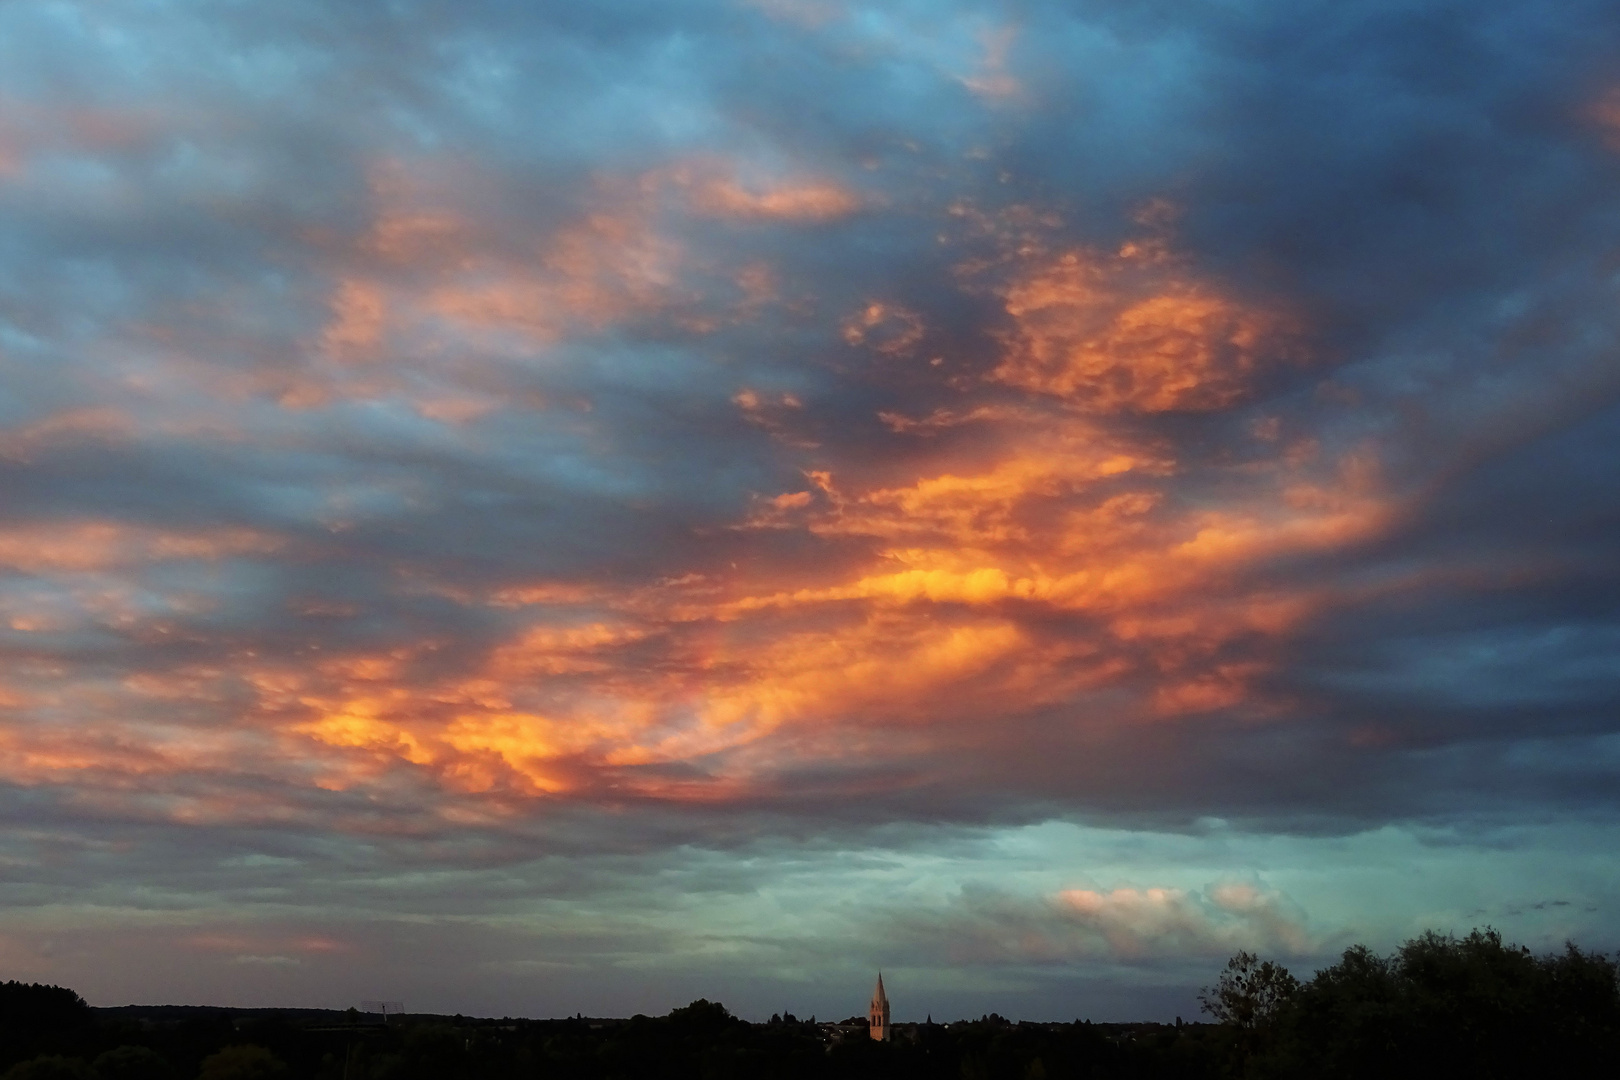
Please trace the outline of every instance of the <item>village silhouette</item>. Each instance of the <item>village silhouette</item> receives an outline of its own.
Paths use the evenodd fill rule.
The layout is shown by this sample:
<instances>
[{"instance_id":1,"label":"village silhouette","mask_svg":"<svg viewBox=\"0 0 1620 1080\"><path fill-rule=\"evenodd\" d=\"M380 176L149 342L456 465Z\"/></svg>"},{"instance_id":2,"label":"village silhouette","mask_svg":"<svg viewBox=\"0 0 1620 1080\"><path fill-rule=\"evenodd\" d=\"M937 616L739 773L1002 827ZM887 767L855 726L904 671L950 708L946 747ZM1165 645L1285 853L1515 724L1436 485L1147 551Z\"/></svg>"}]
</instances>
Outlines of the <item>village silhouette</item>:
<instances>
[{"instance_id":1,"label":"village silhouette","mask_svg":"<svg viewBox=\"0 0 1620 1080\"><path fill-rule=\"evenodd\" d=\"M410 1014L397 1002L365 1002L366 1010L246 1009L200 1006L90 1007L71 989L12 981L0 988L0 1080L471 1080L666 1077L696 1080L838 1077L1042 1080L1046 1078L1383 1077L1472 1078L1611 1075L1620 1054L1620 987L1615 960L1574 946L1539 957L1486 928L1460 938L1428 932L1387 955L1352 946L1338 962L1302 982L1280 963L1240 951L1201 993L1204 1020L1167 1023L1028 1022L991 1015L948 1022L894 1020L881 972L865 1013L834 1022L779 1013L758 1024L738 1019L721 1003L700 999L660 1017L525 1019Z\"/></svg>"}]
</instances>

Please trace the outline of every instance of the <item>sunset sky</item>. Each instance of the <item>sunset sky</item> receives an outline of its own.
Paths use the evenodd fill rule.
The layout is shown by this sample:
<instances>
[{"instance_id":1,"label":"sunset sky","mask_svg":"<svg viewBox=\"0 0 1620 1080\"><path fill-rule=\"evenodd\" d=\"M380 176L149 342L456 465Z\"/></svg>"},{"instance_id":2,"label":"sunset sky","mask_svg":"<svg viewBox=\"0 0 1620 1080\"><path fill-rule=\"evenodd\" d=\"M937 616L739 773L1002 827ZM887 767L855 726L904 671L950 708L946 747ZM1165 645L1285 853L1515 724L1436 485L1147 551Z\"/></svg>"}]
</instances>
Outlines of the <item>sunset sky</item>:
<instances>
[{"instance_id":1,"label":"sunset sky","mask_svg":"<svg viewBox=\"0 0 1620 1080\"><path fill-rule=\"evenodd\" d=\"M1308 974L1348 946L1490 925L1535 948L1620 946L1620 17L1612 3L1388 0L1021 2L794 0L11 1L0 20L0 977L68 984L92 1002L327 1006L400 998L409 1010L521 1016L659 1014L702 995L750 1018L861 1013L880 966L899 1021L997 1012L1032 1019L1194 1017L1196 992L1242 947Z\"/></svg>"}]
</instances>

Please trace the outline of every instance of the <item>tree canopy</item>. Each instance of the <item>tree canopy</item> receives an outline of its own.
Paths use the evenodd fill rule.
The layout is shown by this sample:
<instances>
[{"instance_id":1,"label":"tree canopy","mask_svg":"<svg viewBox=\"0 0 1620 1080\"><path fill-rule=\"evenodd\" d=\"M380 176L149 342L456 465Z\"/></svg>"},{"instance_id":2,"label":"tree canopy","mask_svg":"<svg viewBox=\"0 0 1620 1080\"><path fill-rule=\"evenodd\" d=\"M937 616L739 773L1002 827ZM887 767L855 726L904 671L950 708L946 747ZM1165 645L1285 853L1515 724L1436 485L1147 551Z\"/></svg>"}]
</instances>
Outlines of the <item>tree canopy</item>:
<instances>
[{"instance_id":1,"label":"tree canopy","mask_svg":"<svg viewBox=\"0 0 1620 1080\"><path fill-rule=\"evenodd\" d=\"M1569 944L1562 951L1538 957L1525 947L1504 943L1499 932L1486 927L1461 938L1428 931L1384 957L1359 944L1346 950L1340 960L1301 985L1280 966L1243 952L1232 959L1216 987L1204 993L1205 1008L1224 1025L1253 1037L1235 1039L1238 1072L1252 1076L1346 1078L1415 1076L1483 1080L1549 1075L1598 1076L1620 1056L1620 986L1614 961Z\"/></svg>"}]
</instances>

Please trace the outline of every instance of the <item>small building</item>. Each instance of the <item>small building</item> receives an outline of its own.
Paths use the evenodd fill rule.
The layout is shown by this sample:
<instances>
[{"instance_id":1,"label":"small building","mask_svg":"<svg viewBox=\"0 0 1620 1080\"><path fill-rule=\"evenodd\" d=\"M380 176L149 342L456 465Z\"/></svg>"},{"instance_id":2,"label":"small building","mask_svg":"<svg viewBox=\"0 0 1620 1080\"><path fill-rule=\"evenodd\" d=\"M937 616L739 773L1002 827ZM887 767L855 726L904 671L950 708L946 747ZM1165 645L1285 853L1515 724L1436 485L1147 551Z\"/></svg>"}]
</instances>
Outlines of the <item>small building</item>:
<instances>
[{"instance_id":1,"label":"small building","mask_svg":"<svg viewBox=\"0 0 1620 1080\"><path fill-rule=\"evenodd\" d=\"M891 1040L890 1012L890 1004L887 998L880 971L869 1009L869 1034L874 1041L887 1042Z\"/></svg>"}]
</instances>

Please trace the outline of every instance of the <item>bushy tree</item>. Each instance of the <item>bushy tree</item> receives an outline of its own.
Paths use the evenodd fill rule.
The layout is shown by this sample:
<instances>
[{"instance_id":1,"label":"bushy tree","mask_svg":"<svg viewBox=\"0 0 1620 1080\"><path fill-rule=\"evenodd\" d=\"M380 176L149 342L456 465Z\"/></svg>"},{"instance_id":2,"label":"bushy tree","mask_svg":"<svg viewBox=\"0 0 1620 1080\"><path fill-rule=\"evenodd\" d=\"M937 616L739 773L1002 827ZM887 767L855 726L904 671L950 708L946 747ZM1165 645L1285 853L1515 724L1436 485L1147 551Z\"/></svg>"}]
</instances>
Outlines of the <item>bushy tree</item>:
<instances>
[{"instance_id":1,"label":"bushy tree","mask_svg":"<svg viewBox=\"0 0 1620 1080\"><path fill-rule=\"evenodd\" d=\"M1229 960L1214 988L1207 987L1198 995L1202 1008L1218 1022L1249 1031L1268 1026L1299 988L1299 981L1285 968L1270 960L1262 961L1253 953L1241 951Z\"/></svg>"},{"instance_id":2,"label":"bushy tree","mask_svg":"<svg viewBox=\"0 0 1620 1080\"><path fill-rule=\"evenodd\" d=\"M289 1072L282 1061L266 1048L255 1045L238 1045L227 1047L203 1060L198 1080L285 1080Z\"/></svg>"},{"instance_id":3,"label":"bushy tree","mask_svg":"<svg viewBox=\"0 0 1620 1080\"><path fill-rule=\"evenodd\" d=\"M36 1056L76 1052L76 1046L92 1022L92 1015L86 1002L72 990L59 986L8 981L0 984L0 1069Z\"/></svg>"},{"instance_id":4,"label":"bushy tree","mask_svg":"<svg viewBox=\"0 0 1620 1080\"><path fill-rule=\"evenodd\" d=\"M100 1054L94 1061L94 1070L99 1080L173 1080L176 1073L167 1060L148 1047L131 1045L124 1045Z\"/></svg>"},{"instance_id":5,"label":"bushy tree","mask_svg":"<svg viewBox=\"0 0 1620 1080\"><path fill-rule=\"evenodd\" d=\"M82 1059L54 1055L42 1056L14 1065L4 1073L3 1080L95 1080L94 1074Z\"/></svg>"},{"instance_id":6,"label":"bushy tree","mask_svg":"<svg viewBox=\"0 0 1620 1080\"><path fill-rule=\"evenodd\" d=\"M679 1026L704 1030L721 1030L735 1023L735 1019L721 1002L711 1002L706 999L697 999L686 1006L674 1009L668 1015L670 1022Z\"/></svg>"},{"instance_id":7,"label":"bushy tree","mask_svg":"<svg viewBox=\"0 0 1620 1080\"><path fill-rule=\"evenodd\" d=\"M1547 1075L1594 1076L1613 1068L1620 1051L1620 986L1613 961L1570 945L1561 953L1537 958L1526 948L1504 943L1499 933L1487 927L1460 939L1431 932L1410 940L1386 958L1357 945L1299 989L1278 1016L1276 1039L1253 1071L1266 1075L1337 1078L1424 1076L1426 1080L1514 1078Z\"/></svg>"}]
</instances>

